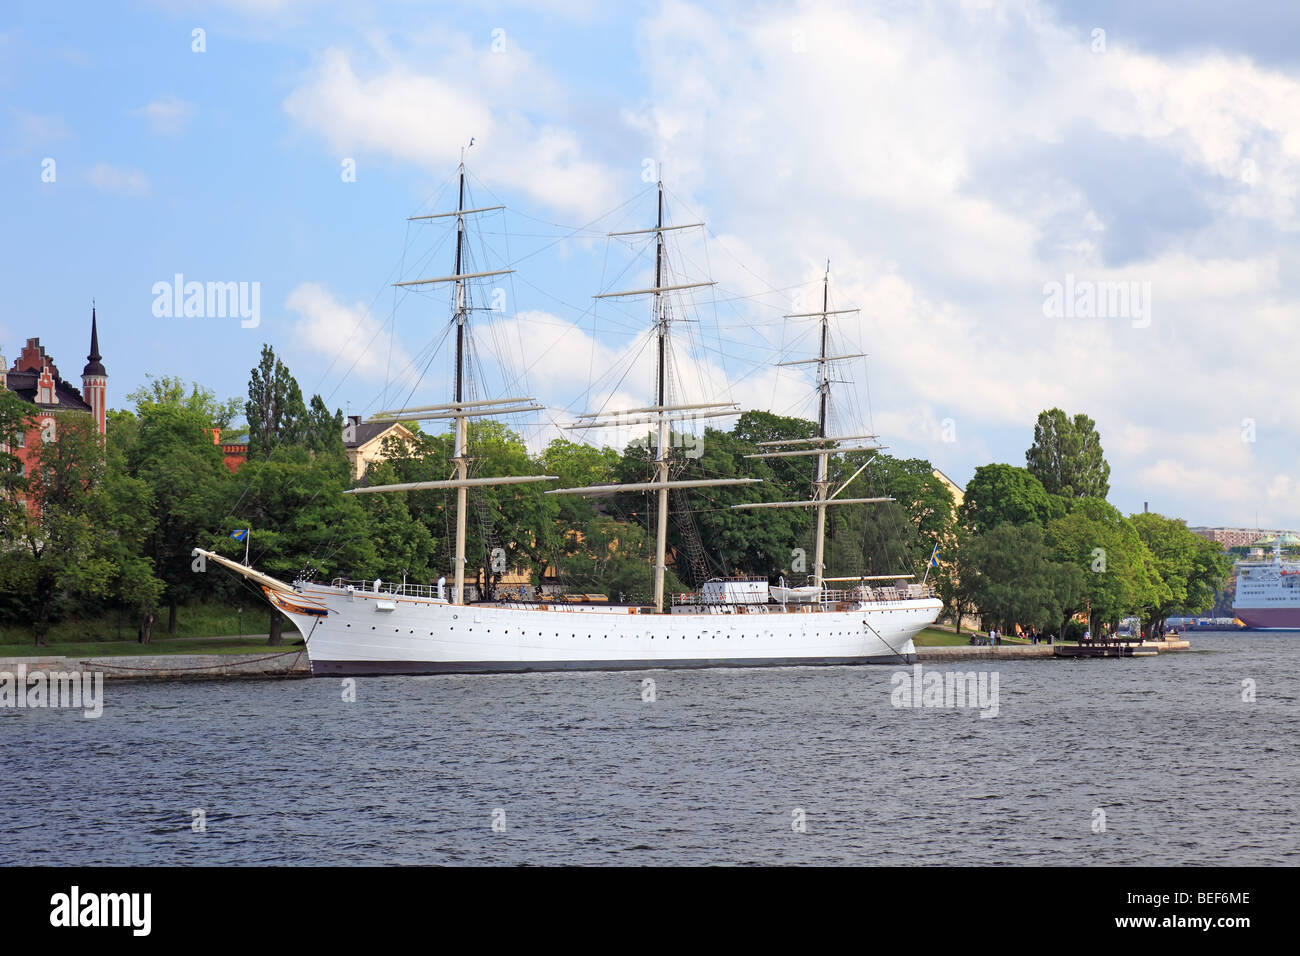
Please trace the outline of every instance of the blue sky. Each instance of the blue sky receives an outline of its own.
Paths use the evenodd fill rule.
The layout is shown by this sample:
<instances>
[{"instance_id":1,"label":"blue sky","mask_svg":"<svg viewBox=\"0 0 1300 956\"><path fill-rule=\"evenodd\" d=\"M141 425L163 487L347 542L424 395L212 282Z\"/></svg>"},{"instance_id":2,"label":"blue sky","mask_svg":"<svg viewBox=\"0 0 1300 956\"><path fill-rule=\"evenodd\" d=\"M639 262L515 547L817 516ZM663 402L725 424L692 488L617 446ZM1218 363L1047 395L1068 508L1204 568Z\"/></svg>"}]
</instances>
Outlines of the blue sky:
<instances>
[{"instance_id":1,"label":"blue sky","mask_svg":"<svg viewBox=\"0 0 1300 956\"><path fill-rule=\"evenodd\" d=\"M484 395L514 386L546 403L548 413L516 424L536 443L588 405L646 405L651 381L642 346L649 310L642 300L592 301L594 293L648 282L645 244L603 238L604 232L650 225L654 205L645 163L663 171L673 223L708 222L708 231L683 230L672 263L681 281L717 280L683 304L674 381L680 397L809 414L807 379L770 365L810 350L809 326L780 317L813 306L827 258L832 262L834 304L863 310L836 322L838 345L869 358L846 366L834 412L841 428L870 423L895 454L925 456L960 483L986 461L1022 463L1037 410L1054 405L1096 417L1112 470L1112 501L1128 512L1150 507L1200 523L1300 527L1294 358L1300 341L1296 271L1300 209L1300 7L1292 3L1034 2L728 4L724 3L356 4L316 0L155 1L115 5L14 3L0 11L1 350L11 361L27 336L39 335L67 376L84 364L91 298L97 300L111 406L152 373L197 380L223 396L243 395L263 341L281 353L304 388L356 413L446 400L447 360L424 361L447 321L446 290L395 295L389 282L451 272L445 230L405 223L411 214L453 208L447 190L466 142L474 202L510 208L483 218L478 264L517 270L476 293L483 304L500 288L505 310L475 314ZM244 329L236 317L155 317L153 286L180 273L190 281L259 283L260 325ZM1049 285L1122 283L1134 300L1120 316L1045 315Z\"/></svg>"}]
</instances>

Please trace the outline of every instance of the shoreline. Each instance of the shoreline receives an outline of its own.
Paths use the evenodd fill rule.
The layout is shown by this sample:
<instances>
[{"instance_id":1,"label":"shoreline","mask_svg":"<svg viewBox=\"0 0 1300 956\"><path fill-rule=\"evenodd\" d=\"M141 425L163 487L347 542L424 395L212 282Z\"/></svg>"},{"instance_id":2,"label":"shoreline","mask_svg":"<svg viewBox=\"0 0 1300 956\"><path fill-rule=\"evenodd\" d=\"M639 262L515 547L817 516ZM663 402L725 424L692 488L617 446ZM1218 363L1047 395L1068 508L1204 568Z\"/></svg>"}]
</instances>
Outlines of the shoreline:
<instances>
[{"instance_id":1,"label":"shoreline","mask_svg":"<svg viewBox=\"0 0 1300 956\"><path fill-rule=\"evenodd\" d=\"M236 678L248 679L311 677L311 671L304 647L289 650L257 654L209 654L193 655L177 654L98 657L70 657L55 655L0 658L0 672L16 673L20 665L29 677L38 673L55 674L102 673L105 680L214 680Z\"/></svg>"},{"instance_id":2,"label":"shoreline","mask_svg":"<svg viewBox=\"0 0 1300 956\"><path fill-rule=\"evenodd\" d=\"M296 679L313 676L304 647L269 654L141 655L104 657L71 657L56 655L0 657L0 673L17 673L20 666L28 676L40 674L102 673L105 680L222 680L234 678L247 679ZM923 646L916 649L917 663L937 663L979 660L1057 660L1056 645L1033 645L959 646ZM1189 649L1188 641L1147 643L1144 648L1149 651L1173 651Z\"/></svg>"}]
</instances>

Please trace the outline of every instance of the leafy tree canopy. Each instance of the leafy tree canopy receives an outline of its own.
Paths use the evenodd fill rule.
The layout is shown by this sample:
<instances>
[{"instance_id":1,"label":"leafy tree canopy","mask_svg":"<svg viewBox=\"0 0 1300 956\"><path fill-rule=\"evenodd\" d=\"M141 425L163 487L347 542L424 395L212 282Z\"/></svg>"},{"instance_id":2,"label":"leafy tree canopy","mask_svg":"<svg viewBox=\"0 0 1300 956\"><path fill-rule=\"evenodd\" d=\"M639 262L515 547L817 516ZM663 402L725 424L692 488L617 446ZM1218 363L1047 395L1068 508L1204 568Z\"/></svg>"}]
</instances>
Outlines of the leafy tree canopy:
<instances>
[{"instance_id":1,"label":"leafy tree canopy","mask_svg":"<svg viewBox=\"0 0 1300 956\"><path fill-rule=\"evenodd\" d=\"M198 414L208 426L222 429L222 439L230 439L232 432L243 432L242 428L232 429L233 424L244 411L242 404L237 397L219 401L213 391L195 382L187 386L181 377L146 375L147 383L127 394L127 398L135 404L137 413L142 413L146 405L162 405L185 408Z\"/></svg>"},{"instance_id":2,"label":"leafy tree canopy","mask_svg":"<svg viewBox=\"0 0 1300 956\"><path fill-rule=\"evenodd\" d=\"M1026 452L1027 469L1039 479L1047 492L1069 499L1089 497L1104 499L1108 495L1110 469L1104 458L1101 442L1093 420L1083 413L1077 414L1071 419L1059 408L1041 411L1036 422L1033 443Z\"/></svg>"},{"instance_id":3,"label":"leafy tree canopy","mask_svg":"<svg viewBox=\"0 0 1300 956\"><path fill-rule=\"evenodd\" d=\"M960 566L962 584L970 598L978 607L986 625L996 623L1008 632L1016 625L1035 626L1047 632L1059 632L1067 616L1080 601L1084 586L1083 571L1075 564L1054 559L1042 527L1036 524L1017 525L1005 521L984 533L971 536L962 551Z\"/></svg>"},{"instance_id":4,"label":"leafy tree canopy","mask_svg":"<svg viewBox=\"0 0 1300 956\"><path fill-rule=\"evenodd\" d=\"M1070 513L1049 523L1046 528L1046 537L1055 560L1076 565L1084 574L1082 601L1072 611L1090 607L1094 618L1113 623L1146 607L1158 606L1169 601L1169 589L1158 573L1155 560L1132 524L1110 504L1099 498L1083 498L1076 502Z\"/></svg>"},{"instance_id":5,"label":"leafy tree canopy","mask_svg":"<svg viewBox=\"0 0 1300 956\"><path fill-rule=\"evenodd\" d=\"M981 533L1003 523L1019 526L1029 524L1043 525L1054 518L1063 515L1066 509L1065 502L1059 497L1049 494L1039 479L1028 469L1000 463L994 463L977 467L965 490L961 516L963 524L972 532Z\"/></svg>"}]
</instances>

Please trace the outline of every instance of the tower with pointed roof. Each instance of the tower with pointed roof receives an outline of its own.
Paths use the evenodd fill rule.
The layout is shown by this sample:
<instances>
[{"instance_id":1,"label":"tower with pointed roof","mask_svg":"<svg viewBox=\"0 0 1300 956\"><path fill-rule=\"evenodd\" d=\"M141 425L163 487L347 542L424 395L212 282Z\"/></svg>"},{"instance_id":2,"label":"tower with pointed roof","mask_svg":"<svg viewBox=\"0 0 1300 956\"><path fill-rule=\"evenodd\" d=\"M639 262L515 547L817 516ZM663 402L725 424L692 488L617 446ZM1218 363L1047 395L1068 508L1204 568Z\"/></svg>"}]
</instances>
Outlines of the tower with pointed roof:
<instances>
[{"instance_id":1,"label":"tower with pointed roof","mask_svg":"<svg viewBox=\"0 0 1300 956\"><path fill-rule=\"evenodd\" d=\"M96 309L92 303L92 325L90 347L88 361L83 370L82 377L83 386L82 391L83 399L90 407L97 431L102 435L106 435L106 399L107 377L99 350Z\"/></svg>"}]
</instances>

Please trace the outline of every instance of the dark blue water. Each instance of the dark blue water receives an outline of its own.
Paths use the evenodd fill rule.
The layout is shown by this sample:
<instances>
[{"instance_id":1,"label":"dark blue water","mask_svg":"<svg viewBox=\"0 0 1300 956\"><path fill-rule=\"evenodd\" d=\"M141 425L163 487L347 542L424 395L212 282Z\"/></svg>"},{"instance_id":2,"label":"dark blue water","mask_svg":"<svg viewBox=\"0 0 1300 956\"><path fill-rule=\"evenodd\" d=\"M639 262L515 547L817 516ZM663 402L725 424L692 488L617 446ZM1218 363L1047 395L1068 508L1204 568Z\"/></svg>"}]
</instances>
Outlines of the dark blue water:
<instances>
[{"instance_id":1,"label":"dark blue water","mask_svg":"<svg viewBox=\"0 0 1300 956\"><path fill-rule=\"evenodd\" d=\"M999 715L981 720L977 710L895 709L890 667L816 668L360 679L356 703L343 702L340 679L255 682L107 684L104 717L90 721L71 711L0 710L4 862L28 864L660 864L807 863L840 864L1300 864L1300 835L1292 822L1300 777L1300 636L1196 634L1191 651L1133 660L983 662L935 669L985 669L999 674ZM206 833L190 829L195 807L206 811ZM655 680L656 701L641 700L644 677ZM1246 677L1257 682L1255 702L1241 700ZM805 811L805 833L791 827L796 807ZM504 831L493 831L493 811L504 811Z\"/></svg>"}]
</instances>

